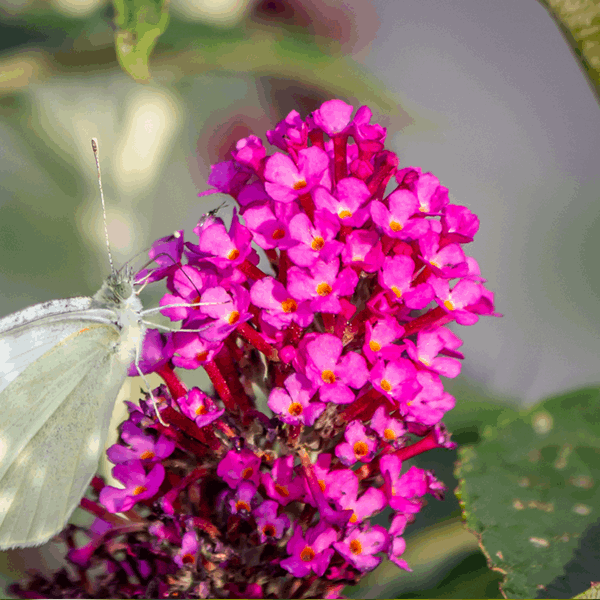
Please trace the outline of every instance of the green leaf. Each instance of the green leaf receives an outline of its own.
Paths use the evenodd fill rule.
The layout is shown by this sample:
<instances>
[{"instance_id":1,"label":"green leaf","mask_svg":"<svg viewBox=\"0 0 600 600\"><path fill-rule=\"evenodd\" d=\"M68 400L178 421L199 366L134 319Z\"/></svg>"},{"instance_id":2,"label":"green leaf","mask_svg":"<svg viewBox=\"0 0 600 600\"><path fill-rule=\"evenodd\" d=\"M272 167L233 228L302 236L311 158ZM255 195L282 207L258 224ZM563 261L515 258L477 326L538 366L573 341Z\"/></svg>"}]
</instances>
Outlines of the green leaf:
<instances>
[{"instance_id":1,"label":"green leaf","mask_svg":"<svg viewBox=\"0 0 600 600\"><path fill-rule=\"evenodd\" d=\"M115 22L117 29L115 36L115 44L118 59L123 69L139 82L147 82L150 78L148 63L149 57L161 34L166 30L169 20L166 0L113 0L116 13Z\"/></svg>"},{"instance_id":2,"label":"green leaf","mask_svg":"<svg viewBox=\"0 0 600 600\"><path fill-rule=\"evenodd\" d=\"M457 492L467 527L476 535L492 569L504 574L503 594L516 598L532 598L541 594L545 597L568 597L589 587L594 569L598 568L598 551L592 548L600 548L596 526L600 475L600 389L592 388L571 393L545 401L526 411L503 410L500 414L488 413L491 418L482 429L482 437L479 444L461 448L455 473L459 481ZM583 568L581 556L592 557L596 566ZM577 577L570 577L570 571L578 572Z\"/></svg>"},{"instance_id":3,"label":"green leaf","mask_svg":"<svg viewBox=\"0 0 600 600\"><path fill-rule=\"evenodd\" d=\"M600 98L600 2L596 0L540 0L541 4L546 8L558 25L589 78L597 96Z\"/></svg>"}]
</instances>

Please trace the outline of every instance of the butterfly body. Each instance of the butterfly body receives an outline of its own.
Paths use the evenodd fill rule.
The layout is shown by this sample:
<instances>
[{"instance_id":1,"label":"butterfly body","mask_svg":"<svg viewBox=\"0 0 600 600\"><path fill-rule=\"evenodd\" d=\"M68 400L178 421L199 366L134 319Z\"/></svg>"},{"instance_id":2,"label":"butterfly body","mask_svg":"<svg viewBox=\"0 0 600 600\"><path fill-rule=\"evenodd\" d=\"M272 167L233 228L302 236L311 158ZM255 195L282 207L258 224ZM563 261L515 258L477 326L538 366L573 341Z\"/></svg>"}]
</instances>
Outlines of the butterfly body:
<instances>
[{"instance_id":1,"label":"butterfly body","mask_svg":"<svg viewBox=\"0 0 600 600\"><path fill-rule=\"evenodd\" d=\"M0 549L43 544L62 529L78 504L95 472L104 447L114 403L131 364L140 353L145 330L142 320L142 304L134 291L132 274L127 268L110 275L92 298L83 297L52 301L36 305L0 319Z\"/></svg>"}]
</instances>

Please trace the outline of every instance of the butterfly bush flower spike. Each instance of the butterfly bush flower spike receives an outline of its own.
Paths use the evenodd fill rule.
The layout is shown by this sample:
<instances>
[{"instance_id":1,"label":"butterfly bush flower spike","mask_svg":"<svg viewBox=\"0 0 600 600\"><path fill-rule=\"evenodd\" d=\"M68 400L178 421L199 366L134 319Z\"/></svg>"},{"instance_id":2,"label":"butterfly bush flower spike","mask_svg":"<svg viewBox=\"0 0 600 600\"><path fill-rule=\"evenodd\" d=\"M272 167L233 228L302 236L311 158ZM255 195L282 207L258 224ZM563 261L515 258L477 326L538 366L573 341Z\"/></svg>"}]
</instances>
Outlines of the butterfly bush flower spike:
<instances>
[{"instance_id":1,"label":"butterfly bush flower spike","mask_svg":"<svg viewBox=\"0 0 600 600\"><path fill-rule=\"evenodd\" d=\"M213 166L209 180L212 189L199 195L226 194L237 204L230 227L213 214L203 217L190 236L181 231L157 241L149 254L157 265L139 274L138 281L165 281L162 311L181 331L149 334L143 356L144 372L157 372L166 383L152 393L159 401L161 424L150 401L129 406L129 418L121 427L121 441L107 450L119 488L94 479L91 494L81 505L97 517L84 545L77 546L71 529L64 533L74 571L12 590L22 597L52 597L335 598L387 558L404 570L411 570L404 558L406 525L416 520L430 495L441 500L445 487L432 473L411 465L411 458L431 449L456 447L442 420L457 401L444 390L444 381L460 374L462 340L448 324L474 325L482 315L495 316L494 299L467 248L479 229L479 220L468 208L450 203L448 191L433 174L405 165L385 146L387 129L373 123L369 107L354 108L341 100L330 100L304 119L295 110L265 135L273 150L256 134L240 140L228 160ZM203 371L212 384L202 389L185 386L185 370ZM375 525L371 520L386 509L393 511L389 526Z\"/></svg>"}]
</instances>

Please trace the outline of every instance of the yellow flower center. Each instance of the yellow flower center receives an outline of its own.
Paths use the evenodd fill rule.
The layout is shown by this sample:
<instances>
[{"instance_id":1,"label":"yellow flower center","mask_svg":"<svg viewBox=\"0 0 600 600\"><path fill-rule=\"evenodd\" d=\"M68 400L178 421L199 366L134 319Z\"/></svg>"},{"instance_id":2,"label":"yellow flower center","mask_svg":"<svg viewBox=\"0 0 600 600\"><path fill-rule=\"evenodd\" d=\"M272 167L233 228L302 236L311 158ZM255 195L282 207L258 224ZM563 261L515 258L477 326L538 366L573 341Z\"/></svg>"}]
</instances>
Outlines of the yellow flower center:
<instances>
[{"instance_id":1,"label":"yellow flower center","mask_svg":"<svg viewBox=\"0 0 600 600\"><path fill-rule=\"evenodd\" d=\"M399 222L395 221L391 221L389 224L392 231L400 231L404 228L403 227Z\"/></svg>"},{"instance_id":2,"label":"yellow flower center","mask_svg":"<svg viewBox=\"0 0 600 600\"><path fill-rule=\"evenodd\" d=\"M374 340L372 339L369 343L369 348L374 352L378 352L380 349L381 351L381 345Z\"/></svg>"}]
</instances>

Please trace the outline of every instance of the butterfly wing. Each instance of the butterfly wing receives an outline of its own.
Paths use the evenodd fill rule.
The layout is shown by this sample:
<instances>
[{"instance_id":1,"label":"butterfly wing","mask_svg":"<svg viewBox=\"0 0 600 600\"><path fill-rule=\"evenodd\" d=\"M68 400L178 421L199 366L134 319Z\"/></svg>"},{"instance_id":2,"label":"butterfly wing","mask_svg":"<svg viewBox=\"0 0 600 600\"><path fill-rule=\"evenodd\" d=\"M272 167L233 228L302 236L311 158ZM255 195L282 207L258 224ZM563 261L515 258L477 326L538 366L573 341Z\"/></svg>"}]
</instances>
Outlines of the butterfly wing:
<instances>
[{"instance_id":1,"label":"butterfly wing","mask_svg":"<svg viewBox=\"0 0 600 600\"><path fill-rule=\"evenodd\" d=\"M27 321L0 333L0 342L16 351L8 359L17 367L4 367L10 374L18 373L0 390L0 409L2 413L0 424L0 549L43 543L62 529L83 495L97 467L99 456L103 449L115 399L126 376L127 366L133 357L122 352L124 343L123 334L105 315L105 310L85 310L85 319L78 315L80 307L75 307L70 315L46 315L42 323ZM7 318L16 319L22 312ZM38 348L47 349L41 356Z\"/></svg>"}]
</instances>

